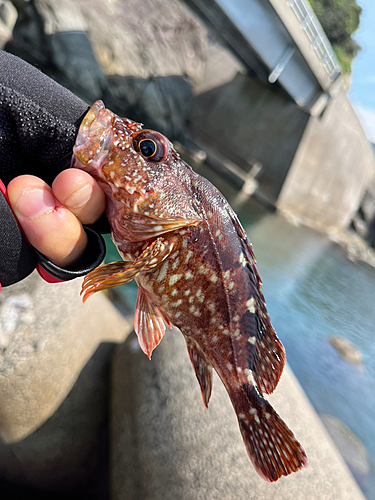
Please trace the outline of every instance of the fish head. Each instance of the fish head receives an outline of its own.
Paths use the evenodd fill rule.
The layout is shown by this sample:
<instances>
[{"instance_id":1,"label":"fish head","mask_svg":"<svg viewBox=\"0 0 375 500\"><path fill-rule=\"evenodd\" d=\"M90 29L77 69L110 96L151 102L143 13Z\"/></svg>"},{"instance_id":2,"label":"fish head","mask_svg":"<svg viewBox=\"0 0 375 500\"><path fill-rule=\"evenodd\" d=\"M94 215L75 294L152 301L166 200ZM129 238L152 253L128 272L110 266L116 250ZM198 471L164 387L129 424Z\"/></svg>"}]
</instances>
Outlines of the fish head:
<instances>
[{"instance_id":1,"label":"fish head","mask_svg":"<svg viewBox=\"0 0 375 500\"><path fill-rule=\"evenodd\" d=\"M143 125L128 119L119 117L105 107L101 101L97 101L91 108L83 120L73 150L74 154L72 163L73 167L85 170L95 178L106 194L107 198L107 215L110 225L116 219L118 228L124 219L124 212L132 211L133 221L138 218L151 224L161 220L181 219L196 220L198 216L191 191L192 178L198 177L186 163L182 161L169 140L158 132L141 128ZM172 226L167 230L173 230Z\"/></svg>"}]
</instances>

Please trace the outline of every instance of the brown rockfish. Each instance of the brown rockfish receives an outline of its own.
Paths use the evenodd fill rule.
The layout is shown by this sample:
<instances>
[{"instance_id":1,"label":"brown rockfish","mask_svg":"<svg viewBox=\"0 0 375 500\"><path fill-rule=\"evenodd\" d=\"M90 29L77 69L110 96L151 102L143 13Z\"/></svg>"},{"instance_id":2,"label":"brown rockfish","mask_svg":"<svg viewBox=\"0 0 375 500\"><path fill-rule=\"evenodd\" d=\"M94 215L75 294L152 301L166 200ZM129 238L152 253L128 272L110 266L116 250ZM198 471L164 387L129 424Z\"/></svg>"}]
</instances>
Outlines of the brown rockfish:
<instances>
[{"instance_id":1,"label":"brown rockfish","mask_svg":"<svg viewBox=\"0 0 375 500\"><path fill-rule=\"evenodd\" d=\"M285 363L285 352L270 322L251 245L236 215L219 191L182 161L170 142L158 132L142 129L142 125L125 118L118 117L98 101L92 107L82 122L74 149L72 166L86 171L94 177L106 194L108 219L112 230L112 238L124 260L98 267L85 277L82 291L84 300L97 291L120 285L135 279L139 288L135 317L135 328L141 348L149 357L164 335L165 325L178 327L184 335L189 355L201 389L204 405L208 405L212 387L212 367L216 370L229 395L237 415L241 432L250 458L257 472L265 479L272 482L305 466L307 462L305 452L290 430L261 394L271 394L277 385Z\"/></svg>"}]
</instances>

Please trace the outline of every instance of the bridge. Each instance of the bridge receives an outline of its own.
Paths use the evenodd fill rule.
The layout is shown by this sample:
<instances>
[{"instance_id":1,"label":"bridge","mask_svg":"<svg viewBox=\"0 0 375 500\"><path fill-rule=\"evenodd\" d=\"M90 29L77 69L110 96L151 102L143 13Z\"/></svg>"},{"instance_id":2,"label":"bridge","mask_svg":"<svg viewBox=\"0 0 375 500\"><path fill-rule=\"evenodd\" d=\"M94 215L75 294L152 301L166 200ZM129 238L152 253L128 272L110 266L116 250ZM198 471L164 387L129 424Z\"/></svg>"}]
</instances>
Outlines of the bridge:
<instances>
[{"instance_id":1,"label":"bridge","mask_svg":"<svg viewBox=\"0 0 375 500\"><path fill-rule=\"evenodd\" d=\"M320 227L329 228L346 226L352 218L375 171L374 157L359 121L347 97L340 66L331 45L307 0L185 0L189 7L196 12L230 51L234 59L244 68L234 79L221 86L211 88L197 96L195 114L191 131L194 138L207 150L218 151L224 158L211 160L216 165L224 165L224 171L250 193L286 212L290 212ZM231 134L221 125L230 123ZM225 72L225 67L213 71Z\"/></svg>"}]
</instances>

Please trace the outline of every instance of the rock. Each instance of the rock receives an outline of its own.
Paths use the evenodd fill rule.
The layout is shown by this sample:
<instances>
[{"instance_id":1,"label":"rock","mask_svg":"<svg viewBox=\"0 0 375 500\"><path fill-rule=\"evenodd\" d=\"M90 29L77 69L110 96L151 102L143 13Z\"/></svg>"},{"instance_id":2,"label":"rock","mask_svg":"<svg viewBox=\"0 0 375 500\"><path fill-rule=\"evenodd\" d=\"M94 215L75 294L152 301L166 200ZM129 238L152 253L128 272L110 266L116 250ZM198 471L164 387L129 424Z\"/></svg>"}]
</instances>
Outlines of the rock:
<instances>
[{"instance_id":1,"label":"rock","mask_svg":"<svg viewBox=\"0 0 375 500\"><path fill-rule=\"evenodd\" d=\"M11 1L5 0L0 1L0 48L2 49L5 43L11 39L13 29L17 19L17 12Z\"/></svg>"},{"instance_id":2,"label":"rock","mask_svg":"<svg viewBox=\"0 0 375 500\"><path fill-rule=\"evenodd\" d=\"M90 0L83 2L68 0L36 0L32 2L25 0L14 0L18 13L17 21L5 49L38 66L43 71L89 103L102 98L109 108L123 116L127 116L167 135L170 139L184 142L184 127L192 106L192 89L202 91L230 80L241 66L228 51L209 38L207 29L201 20L188 9L184 3L178 0L128 0L124 2L115 2L111 0ZM8 31L11 25L9 20Z\"/></svg>"},{"instance_id":3,"label":"rock","mask_svg":"<svg viewBox=\"0 0 375 500\"><path fill-rule=\"evenodd\" d=\"M225 389L218 377L214 377L213 392L208 411L203 406L199 387L181 333L174 329L168 331L149 361L140 349L135 335L129 336L124 345L118 348L113 362L111 405L111 488L113 500L203 500L234 499L239 500L281 498L285 500L363 500L363 496L350 474L319 419L291 372L287 367L275 394L268 398L295 433L305 448L309 461L308 468L270 485L257 475L248 459L234 412Z\"/></svg>"},{"instance_id":4,"label":"rock","mask_svg":"<svg viewBox=\"0 0 375 500\"><path fill-rule=\"evenodd\" d=\"M365 447L358 437L342 422L338 419L332 416L323 414L321 418L340 453L352 470L354 472L358 474L368 474L372 466L371 460Z\"/></svg>"},{"instance_id":5,"label":"rock","mask_svg":"<svg viewBox=\"0 0 375 500\"><path fill-rule=\"evenodd\" d=\"M107 451L106 444L108 412L107 397L109 390L109 363L116 343L123 341L130 329L130 324L119 314L102 294L98 294L83 305L79 296L81 280L58 284L47 284L34 272L24 281L0 291L0 484L6 483L21 488L39 489L55 494L81 491L83 498L103 499L106 483Z\"/></svg>"},{"instance_id":6,"label":"rock","mask_svg":"<svg viewBox=\"0 0 375 500\"><path fill-rule=\"evenodd\" d=\"M333 335L328 338L330 343L339 353L347 362L354 364L360 364L362 361L362 355L360 351L349 341L337 335Z\"/></svg>"},{"instance_id":7,"label":"rock","mask_svg":"<svg viewBox=\"0 0 375 500\"><path fill-rule=\"evenodd\" d=\"M188 118L192 104L193 97L190 84L184 76L157 77L150 79L143 79L132 77L111 76L108 80L108 91L103 97L107 107L121 116L129 116L136 121L144 123L145 127L157 130L171 138L183 141L185 123Z\"/></svg>"}]
</instances>

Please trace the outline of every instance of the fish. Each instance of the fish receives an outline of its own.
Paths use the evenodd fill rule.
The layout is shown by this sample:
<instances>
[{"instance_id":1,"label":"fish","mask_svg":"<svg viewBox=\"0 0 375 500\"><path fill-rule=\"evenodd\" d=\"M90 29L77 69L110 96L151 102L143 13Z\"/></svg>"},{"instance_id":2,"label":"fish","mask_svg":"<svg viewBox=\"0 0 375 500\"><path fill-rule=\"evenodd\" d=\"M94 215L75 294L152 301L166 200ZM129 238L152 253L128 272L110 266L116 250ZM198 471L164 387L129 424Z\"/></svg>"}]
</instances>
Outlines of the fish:
<instances>
[{"instance_id":1,"label":"fish","mask_svg":"<svg viewBox=\"0 0 375 500\"><path fill-rule=\"evenodd\" d=\"M138 287L134 324L140 347L149 358L164 336L166 326L179 328L185 339L188 353L200 387L204 406L208 408L212 387L212 375L214 369L225 386L235 411L248 455L257 473L267 481L273 482L308 465L306 454L292 432L263 395L273 393L279 381L286 361L284 349L271 324L252 246L238 218L222 194L207 180L195 172L180 157L169 140L158 132L142 128L142 124L118 116L106 108L102 101L96 101L82 121L73 151L72 167L83 169L94 177L106 194L106 214L111 227L111 236L123 260L99 266L84 277L81 293L84 301L98 291L121 285L134 279Z\"/></svg>"}]
</instances>

